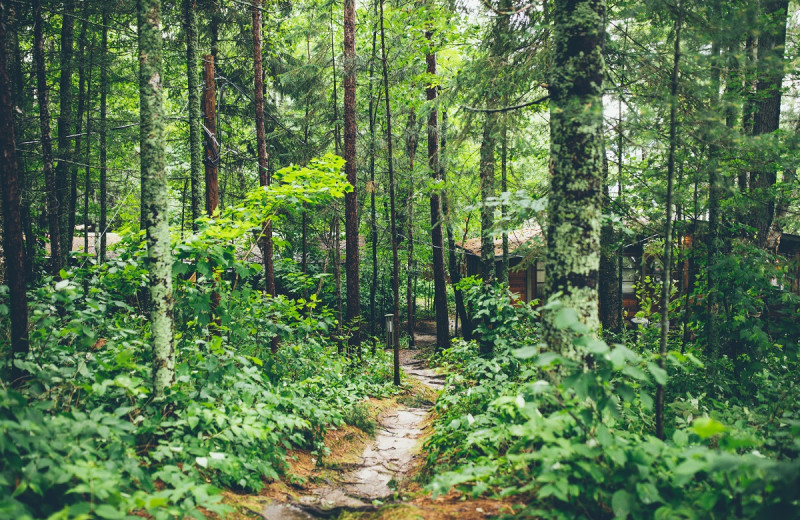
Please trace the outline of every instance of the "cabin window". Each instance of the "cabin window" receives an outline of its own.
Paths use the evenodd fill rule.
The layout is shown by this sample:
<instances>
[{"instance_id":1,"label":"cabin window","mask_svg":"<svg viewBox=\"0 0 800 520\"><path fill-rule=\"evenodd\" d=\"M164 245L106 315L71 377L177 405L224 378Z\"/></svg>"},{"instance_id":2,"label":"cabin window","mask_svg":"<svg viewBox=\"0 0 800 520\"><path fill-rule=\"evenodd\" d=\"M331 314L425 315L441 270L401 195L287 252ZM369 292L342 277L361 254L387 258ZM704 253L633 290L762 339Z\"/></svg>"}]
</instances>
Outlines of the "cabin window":
<instances>
[{"instance_id":1,"label":"cabin window","mask_svg":"<svg viewBox=\"0 0 800 520\"><path fill-rule=\"evenodd\" d=\"M634 295L635 293L634 284L636 281L638 270L636 263L632 257L626 257L628 256L622 258L622 291L623 295Z\"/></svg>"}]
</instances>

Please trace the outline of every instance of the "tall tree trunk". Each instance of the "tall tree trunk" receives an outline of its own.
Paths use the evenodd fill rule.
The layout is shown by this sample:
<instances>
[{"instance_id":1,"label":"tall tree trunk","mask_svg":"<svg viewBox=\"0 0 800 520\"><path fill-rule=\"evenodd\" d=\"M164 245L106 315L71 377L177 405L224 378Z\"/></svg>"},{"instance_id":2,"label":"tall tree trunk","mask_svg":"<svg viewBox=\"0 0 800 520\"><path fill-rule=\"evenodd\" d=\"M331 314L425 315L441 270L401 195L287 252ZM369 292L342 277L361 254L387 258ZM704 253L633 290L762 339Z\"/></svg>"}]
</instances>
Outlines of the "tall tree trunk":
<instances>
[{"instance_id":1,"label":"tall tree trunk","mask_svg":"<svg viewBox=\"0 0 800 520\"><path fill-rule=\"evenodd\" d=\"M339 155L342 149L340 128L339 124L338 101L337 78L336 62L335 58L336 52L336 47L334 25L333 20L334 20L332 3L330 14L331 49L332 65L333 93L333 112L334 134L334 142L335 154Z\"/></svg>"},{"instance_id":2,"label":"tall tree trunk","mask_svg":"<svg viewBox=\"0 0 800 520\"><path fill-rule=\"evenodd\" d=\"M271 182L270 173L268 167L268 155L266 145L264 113L264 82L262 50L261 0L254 0L252 11L252 23L254 54L254 89L256 120L256 131L260 186L269 186ZM274 296L275 292L274 265L273 260L272 220L264 223L263 232L260 242L264 266L265 282L265 290L267 294ZM276 354L278 347L278 336L273 336L271 344L271 351Z\"/></svg>"},{"instance_id":3,"label":"tall tree trunk","mask_svg":"<svg viewBox=\"0 0 800 520\"><path fill-rule=\"evenodd\" d=\"M396 218L395 183L393 159L391 116L387 57L385 41L384 14L384 0L380 0L380 16L381 50L386 116L387 142L387 153L389 180L390 210L390 225L391 229L393 269L392 275L393 307L394 314L393 319L394 371L394 384L400 386L399 365L399 267Z\"/></svg>"},{"instance_id":4,"label":"tall tree trunk","mask_svg":"<svg viewBox=\"0 0 800 520\"><path fill-rule=\"evenodd\" d=\"M377 187L375 179L375 162L376 156L375 127L377 111L376 106L380 98L380 88L376 100L373 95L373 86L374 64L377 57L377 29L373 29L371 58L369 66L369 140L369 154L370 160L369 164L370 182L369 190L370 196L370 213L372 256L372 279L370 287L370 333L372 337L372 353L375 354L376 346L376 328L377 324L376 309L376 297L378 281L378 256L377 252L378 232L376 214L376 193ZM374 8L377 12L377 0Z\"/></svg>"},{"instance_id":5,"label":"tall tree trunk","mask_svg":"<svg viewBox=\"0 0 800 520\"><path fill-rule=\"evenodd\" d=\"M758 37L757 80L753 119L753 135L757 136L771 133L778 130L779 126L784 68L784 51L786 39L786 26L789 0L761 0L763 26ZM759 202L754 208L751 214L751 224L757 231L756 242L759 247L765 247L774 215L775 205L775 197L770 191L777 179L777 167L773 165L761 165L751 173L749 186Z\"/></svg>"},{"instance_id":6,"label":"tall tree trunk","mask_svg":"<svg viewBox=\"0 0 800 520\"><path fill-rule=\"evenodd\" d=\"M203 138L201 104L200 96L201 92L198 71L198 35L196 11L196 0L182 0L183 20L186 42L187 83L188 89L188 109L190 160L191 210L192 230L196 231L197 227L196 220L201 216L200 203L202 180L201 174L202 162L202 144Z\"/></svg>"},{"instance_id":7,"label":"tall tree trunk","mask_svg":"<svg viewBox=\"0 0 800 520\"><path fill-rule=\"evenodd\" d=\"M74 20L75 4L74 0L65 0L64 5L64 13L62 17L59 89L59 114L57 122L57 133L58 159L55 169L56 188L59 204L60 230L62 234L61 245L62 263L66 263L72 246L73 229L69 227L70 214L74 214L74 204L69 204L68 196L71 190L69 185L72 156L71 142L68 137L73 130L72 113L73 94L72 81L74 63L73 58Z\"/></svg>"},{"instance_id":8,"label":"tall tree trunk","mask_svg":"<svg viewBox=\"0 0 800 520\"><path fill-rule=\"evenodd\" d=\"M34 42L33 53L36 72L37 92L41 133L41 143L45 184L47 195L47 212L51 249L51 257L50 272L58 278L62 265L61 230L58 194L53 165L53 155L50 123L49 100L45 65L43 24L41 0L33 0L34 24Z\"/></svg>"},{"instance_id":9,"label":"tall tree trunk","mask_svg":"<svg viewBox=\"0 0 800 520\"><path fill-rule=\"evenodd\" d=\"M76 119L74 132L76 136L74 143L74 157L79 157L82 147L83 119L87 104L86 95L86 56L88 27L90 23L89 18L89 2L85 2L83 13L84 19L81 28L78 46L78 60L79 82ZM77 213L78 169L77 164L66 164L69 177L67 183L66 208L66 220L65 234L71 246L74 235ZM87 141L91 136L87 129L86 135ZM84 236L88 231L84 229ZM88 157L85 162L88 163Z\"/></svg>"},{"instance_id":10,"label":"tall tree trunk","mask_svg":"<svg viewBox=\"0 0 800 520\"><path fill-rule=\"evenodd\" d=\"M599 313L600 321L605 331L620 332L619 309L621 297L619 290L619 279L618 260L619 248L615 247L616 238L610 218L604 220L601 230L599 276ZM604 153L603 174L604 209L609 212L611 207L608 185L608 162Z\"/></svg>"},{"instance_id":11,"label":"tall tree trunk","mask_svg":"<svg viewBox=\"0 0 800 520\"><path fill-rule=\"evenodd\" d=\"M486 113L480 150L480 175L481 207L480 211L481 219L481 260L484 282L489 283L495 279L495 263L493 230L494 222L494 208L487 204L489 198L494 197L495 169L495 157L496 139L494 135L497 118L495 113Z\"/></svg>"},{"instance_id":12,"label":"tall tree trunk","mask_svg":"<svg viewBox=\"0 0 800 520\"><path fill-rule=\"evenodd\" d=\"M679 83L680 41L683 17L683 11L679 1L675 32L673 67L671 81L669 147L668 160L665 226L664 237L665 237L663 259L661 301L660 342L658 364L664 370L667 352L667 343L670 325L669 320L669 309L672 275L673 187L675 172L675 158L678 140L677 133L677 99ZM656 396L656 435L661 439L665 438L664 416L665 384L658 384Z\"/></svg>"},{"instance_id":13,"label":"tall tree trunk","mask_svg":"<svg viewBox=\"0 0 800 520\"><path fill-rule=\"evenodd\" d=\"M140 140L141 158L143 222L146 232L150 309L151 336L154 358L153 382L155 399L161 400L174 380L174 369L172 268L168 212L168 185L165 167L165 141L162 79L163 75L162 52L162 39L160 15L160 0L138 0L139 78L140 106Z\"/></svg>"},{"instance_id":14,"label":"tall tree trunk","mask_svg":"<svg viewBox=\"0 0 800 520\"><path fill-rule=\"evenodd\" d=\"M108 68L109 64L108 55L108 5L104 4L102 10L101 60L100 83L100 148L99 152L100 172L100 216L99 221L100 243L100 251L99 262L104 263L106 259L107 247L107 240L106 236L108 224L107 219L107 121Z\"/></svg>"},{"instance_id":15,"label":"tall tree trunk","mask_svg":"<svg viewBox=\"0 0 800 520\"><path fill-rule=\"evenodd\" d=\"M456 252L455 240L453 228L453 218L447 190L442 190L442 210L446 223L448 250L448 266L451 283L453 287L457 318L461 320L463 338L471 341L473 328L471 319L467 313L462 291L455 288L461 279L461 271ZM440 158L439 162L442 182L446 184L447 117L447 111L443 109L442 116Z\"/></svg>"},{"instance_id":16,"label":"tall tree trunk","mask_svg":"<svg viewBox=\"0 0 800 520\"><path fill-rule=\"evenodd\" d=\"M507 206L502 203L501 210L501 214L504 222L502 236L502 261L497 265L498 269L497 276L499 281L505 284L509 284L509 246L508 233L506 229L505 219L507 215ZM507 158L508 151L507 136L508 132L507 125L507 117L505 114L502 121L501 150L501 192L508 192L507 177Z\"/></svg>"},{"instance_id":17,"label":"tall tree trunk","mask_svg":"<svg viewBox=\"0 0 800 520\"><path fill-rule=\"evenodd\" d=\"M85 191L84 198L83 218L84 234L84 253L89 254L89 225L90 221L89 214L91 190L91 134L92 130L91 121L91 96L92 92L91 88L93 66L93 56L94 40L90 46L88 71L86 82L87 82L86 105L87 109L86 128L87 139L86 140L86 159L84 182L84 187ZM84 292L88 295L88 284L89 280L88 276L84 278Z\"/></svg>"},{"instance_id":18,"label":"tall tree trunk","mask_svg":"<svg viewBox=\"0 0 800 520\"><path fill-rule=\"evenodd\" d=\"M602 218L603 142L603 115L602 94L604 74L603 57L605 2L601 0L555 0L553 10L554 27L553 31L554 59L550 82L551 185L548 212L546 266L546 293L551 296L561 293L559 298L563 305L576 311L580 321L593 331L598 329L598 277L601 222ZM546 310L543 314L543 337L552 350L567 353L572 347L571 336L555 324L556 311Z\"/></svg>"},{"instance_id":19,"label":"tall tree trunk","mask_svg":"<svg viewBox=\"0 0 800 520\"><path fill-rule=\"evenodd\" d=\"M359 256L356 149L356 64L355 41L355 0L344 0L344 147L345 171L347 179L354 189L345 195L345 225L347 293L347 325L350 330L348 342L349 350L358 349L359 356L361 345Z\"/></svg>"},{"instance_id":20,"label":"tall tree trunk","mask_svg":"<svg viewBox=\"0 0 800 520\"><path fill-rule=\"evenodd\" d=\"M203 124L206 130L204 134L205 192L205 204L207 216L214 217L219 205L218 169L220 154L219 143L217 139L217 116L215 70L215 63L213 55L204 55L203 79L204 83L203 94ZM219 292L213 289L210 304L213 322L218 327L220 322L216 312L221 300ZM216 284L216 274L214 276Z\"/></svg>"},{"instance_id":21,"label":"tall tree trunk","mask_svg":"<svg viewBox=\"0 0 800 520\"><path fill-rule=\"evenodd\" d=\"M407 153L409 161L409 189L407 201L407 239L408 247L407 270L407 329L409 336L409 349L415 346L414 334L415 328L415 294L413 290L414 256L413 214L414 180L414 163L417 145L417 130L416 113L412 108L408 120L406 129L407 137Z\"/></svg>"},{"instance_id":22,"label":"tall tree trunk","mask_svg":"<svg viewBox=\"0 0 800 520\"><path fill-rule=\"evenodd\" d=\"M719 166L722 151L719 140L709 135L709 157L707 162L708 174L708 217L707 248L708 253L706 266L707 274L707 291L706 342L709 353L715 358L719 353L719 324L718 285L715 267L718 261L719 219L722 190ZM712 43L711 52L712 75L711 80L711 99L709 100L713 107L720 107L719 90L721 81L720 66L720 45L716 40Z\"/></svg>"},{"instance_id":23,"label":"tall tree trunk","mask_svg":"<svg viewBox=\"0 0 800 520\"><path fill-rule=\"evenodd\" d=\"M14 357L24 357L28 352L28 316L25 271L24 249L21 216L21 201L14 124L14 104L11 93L11 83L8 72L8 54L6 44L8 13L6 4L0 1L0 169L2 173L3 249L5 258L6 276L5 282L9 289L9 317L11 324L11 376L8 381L16 385L23 374L14 363Z\"/></svg>"},{"instance_id":24,"label":"tall tree trunk","mask_svg":"<svg viewBox=\"0 0 800 520\"><path fill-rule=\"evenodd\" d=\"M447 302L441 203L441 187L437 185L430 195L430 210L434 289L434 304L436 324L436 347L438 351L449 347L449 319ZM439 139L437 89L436 85L427 85L426 90L426 98L431 106L428 118L427 131L428 153L428 163L431 170L434 183L438 184L442 181L439 160ZM436 52L431 52L426 55L427 73L432 76L436 76ZM431 31L426 31L426 38L430 44L433 40Z\"/></svg>"}]
</instances>

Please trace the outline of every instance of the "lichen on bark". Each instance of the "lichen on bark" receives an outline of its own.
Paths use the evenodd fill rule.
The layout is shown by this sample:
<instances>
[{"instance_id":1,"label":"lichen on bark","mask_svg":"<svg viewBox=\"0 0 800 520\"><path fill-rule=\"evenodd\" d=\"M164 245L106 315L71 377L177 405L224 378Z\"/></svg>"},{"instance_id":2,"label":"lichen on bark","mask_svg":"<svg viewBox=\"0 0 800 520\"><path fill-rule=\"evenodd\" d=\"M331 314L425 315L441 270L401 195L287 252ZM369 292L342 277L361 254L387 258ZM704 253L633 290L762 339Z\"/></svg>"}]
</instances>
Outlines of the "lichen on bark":
<instances>
[{"instance_id":1,"label":"lichen on bark","mask_svg":"<svg viewBox=\"0 0 800 520\"><path fill-rule=\"evenodd\" d=\"M605 31L604 24L605 4L604 0L565 1L554 2L553 17L554 21L553 40L554 57L550 83L551 185L548 213L546 268L546 291L551 297L557 294L562 305L577 310L580 321L591 330L598 329L598 273L600 257L600 235L602 224L603 138L602 89L604 70L602 47ZM571 343L569 335L556 327L554 310L544 310L544 339L553 350L568 351Z\"/></svg>"}]
</instances>

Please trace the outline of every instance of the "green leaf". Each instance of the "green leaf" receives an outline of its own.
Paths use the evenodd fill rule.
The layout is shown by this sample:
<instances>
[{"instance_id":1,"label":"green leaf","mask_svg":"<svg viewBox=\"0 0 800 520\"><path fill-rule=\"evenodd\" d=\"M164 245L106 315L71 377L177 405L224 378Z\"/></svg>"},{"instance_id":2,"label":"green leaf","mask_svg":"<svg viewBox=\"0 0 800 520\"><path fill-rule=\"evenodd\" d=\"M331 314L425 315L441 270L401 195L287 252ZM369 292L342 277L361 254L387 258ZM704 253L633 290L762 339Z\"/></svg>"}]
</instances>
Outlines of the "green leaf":
<instances>
[{"instance_id":1,"label":"green leaf","mask_svg":"<svg viewBox=\"0 0 800 520\"><path fill-rule=\"evenodd\" d=\"M631 511L632 503L632 495L627 491L623 490L619 490L612 496L612 508L616 518L620 518L624 519L628 517Z\"/></svg>"},{"instance_id":2,"label":"green leaf","mask_svg":"<svg viewBox=\"0 0 800 520\"><path fill-rule=\"evenodd\" d=\"M102 518L113 520L125 518L126 514L107 504L102 504L95 508L94 512L98 516Z\"/></svg>"},{"instance_id":3,"label":"green leaf","mask_svg":"<svg viewBox=\"0 0 800 520\"><path fill-rule=\"evenodd\" d=\"M647 362L647 367L650 372L655 380L659 385L666 385L667 381L667 372L656 364L651 362Z\"/></svg>"},{"instance_id":4,"label":"green leaf","mask_svg":"<svg viewBox=\"0 0 800 520\"><path fill-rule=\"evenodd\" d=\"M519 348L512 351L512 354L516 357L522 359L529 359L533 357L538 353L538 349L533 346L527 346L525 347Z\"/></svg>"},{"instance_id":5,"label":"green leaf","mask_svg":"<svg viewBox=\"0 0 800 520\"><path fill-rule=\"evenodd\" d=\"M712 418L708 417L701 417L696 419L692 422L691 429L699 436L704 439L708 438L727 431L728 429L726 426Z\"/></svg>"}]
</instances>

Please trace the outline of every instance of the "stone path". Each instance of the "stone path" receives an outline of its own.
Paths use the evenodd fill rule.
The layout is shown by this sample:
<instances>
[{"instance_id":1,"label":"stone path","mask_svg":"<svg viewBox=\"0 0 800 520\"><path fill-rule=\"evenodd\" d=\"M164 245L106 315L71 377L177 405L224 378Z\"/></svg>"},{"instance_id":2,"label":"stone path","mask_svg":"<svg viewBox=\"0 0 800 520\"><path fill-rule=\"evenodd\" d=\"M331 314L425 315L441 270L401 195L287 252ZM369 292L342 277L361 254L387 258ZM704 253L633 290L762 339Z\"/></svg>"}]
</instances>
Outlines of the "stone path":
<instances>
[{"instance_id":1,"label":"stone path","mask_svg":"<svg viewBox=\"0 0 800 520\"><path fill-rule=\"evenodd\" d=\"M393 497L392 483L411 469L415 460L414 448L423 432L423 424L431 407L407 407L403 406L388 412L379 418L379 426L375 438L363 452L361 463L345 475L340 485L330 485L314 489L308 494L300 497L296 504L272 503L261 512L264 518L271 520L294 520L336 516L343 511L364 511L374 509L373 501L384 501ZM416 358L417 351L401 351L401 365L405 373L427 386L436 390L443 389L444 378L428 368L424 361Z\"/></svg>"}]
</instances>

